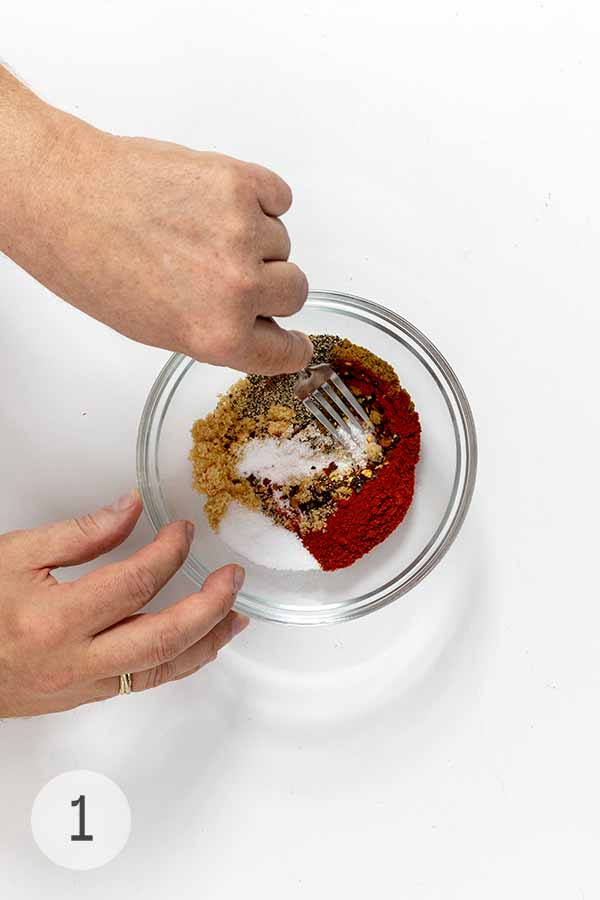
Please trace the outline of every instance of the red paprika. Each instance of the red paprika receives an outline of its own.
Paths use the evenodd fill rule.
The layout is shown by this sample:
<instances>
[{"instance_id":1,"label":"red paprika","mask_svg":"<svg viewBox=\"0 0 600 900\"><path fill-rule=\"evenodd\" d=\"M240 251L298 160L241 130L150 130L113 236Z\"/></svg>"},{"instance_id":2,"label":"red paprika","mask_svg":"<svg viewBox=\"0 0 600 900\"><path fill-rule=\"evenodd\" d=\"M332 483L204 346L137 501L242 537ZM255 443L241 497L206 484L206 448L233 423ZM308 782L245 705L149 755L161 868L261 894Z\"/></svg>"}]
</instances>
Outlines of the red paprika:
<instances>
[{"instance_id":1,"label":"red paprika","mask_svg":"<svg viewBox=\"0 0 600 900\"><path fill-rule=\"evenodd\" d=\"M408 393L400 387L376 376L353 361L351 373L344 376L349 386L374 395L376 405L380 408L386 430L396 435L395 442L386 455L384 465L377 469L374 477L364 482L359 492L339 501L337 508L328 519L324 530L309 532L301 536L303 543L319 563L323 570L330 571L348 566L379 544L402 522L412 501L415 483L415 468L419 458L421 429L418 415Z\"/></svg>"}]
</instances>

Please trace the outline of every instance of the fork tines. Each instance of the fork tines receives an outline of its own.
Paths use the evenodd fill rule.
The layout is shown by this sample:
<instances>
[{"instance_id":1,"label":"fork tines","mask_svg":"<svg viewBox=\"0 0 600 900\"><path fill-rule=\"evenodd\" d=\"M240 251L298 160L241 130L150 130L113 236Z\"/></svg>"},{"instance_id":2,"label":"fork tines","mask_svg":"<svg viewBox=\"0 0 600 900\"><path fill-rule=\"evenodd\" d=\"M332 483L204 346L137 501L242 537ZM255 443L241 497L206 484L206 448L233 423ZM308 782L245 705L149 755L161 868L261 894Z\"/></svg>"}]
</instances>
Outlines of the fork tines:
<instances>
[{"instance_id":1,"label":"fork tines","mask_svg":"<svg viewBox=\"0 0 600 900\"><path fill-rule=\"evenodd\" d=\"M370 426L370 420L352 393L336 373L332 373L328 379L318 387L307 397L303 401L306 407L336 440L340 440L339 428L342 429L346 436L356 442L356 430L364 427L362 423ZM350 426L354 426L354 434Z\"/></svg>"}]
</instances>

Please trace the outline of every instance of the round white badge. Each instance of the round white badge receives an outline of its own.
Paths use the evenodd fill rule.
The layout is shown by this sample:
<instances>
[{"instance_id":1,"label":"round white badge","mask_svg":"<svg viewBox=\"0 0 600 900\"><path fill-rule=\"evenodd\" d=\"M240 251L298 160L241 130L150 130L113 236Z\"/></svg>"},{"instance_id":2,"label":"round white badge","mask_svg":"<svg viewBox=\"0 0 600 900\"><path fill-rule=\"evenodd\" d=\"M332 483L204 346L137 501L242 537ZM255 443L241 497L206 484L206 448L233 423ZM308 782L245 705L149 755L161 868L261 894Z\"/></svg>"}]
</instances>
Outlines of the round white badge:
<instances>
[{"instance_id":1,"label":"round white badge","mask_svg":"<svg viewBox=\"0 0 600 900\"><path fill-rule=\"evenodd\" d=\"M126 796L116 783L101 773L86 770L74 770L60 774L47 783L39 792L34 802L31 815L31 825L34 839L44 854L56 864L70 869L81 870L96 868L115 858L126 845L131 829L131 810Z\"/></svg>"}]
</instances>

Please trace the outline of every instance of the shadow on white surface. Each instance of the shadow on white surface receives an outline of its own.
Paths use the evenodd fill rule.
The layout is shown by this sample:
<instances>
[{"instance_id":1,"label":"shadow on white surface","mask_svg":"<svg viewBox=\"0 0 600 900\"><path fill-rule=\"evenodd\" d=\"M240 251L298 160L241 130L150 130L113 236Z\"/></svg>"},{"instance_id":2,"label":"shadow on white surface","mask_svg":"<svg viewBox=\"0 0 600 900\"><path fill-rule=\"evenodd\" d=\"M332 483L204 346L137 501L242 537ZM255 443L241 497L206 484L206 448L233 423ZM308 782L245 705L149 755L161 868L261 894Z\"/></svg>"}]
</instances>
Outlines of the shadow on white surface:
<instances>
[{"instance_id":1,"label":"shadow on white surface","mask_svg":"<svg viewBox=\"0 0 600 900\"><path fill-rule=\"evenodd\" d=\"M193 677L155 690L84 707L64 714L0 723L2 754L2 802L20 825L9 841L14 859L27 860L31 879L46 878L49 896L59 896L72 875L57 870L40 855L31 856L30 811L35 795L50 778L69 769L86 768L104 773L119 783L131 802L134 826L129 846L110 868L111 877L129 871L133 860L162 859L187 839L202 846L208 834L230 834L230 817L249 778L254 793L272 796L271 778L283 779L277 763L290 755L299 776L312 785L311 764L326 757L340 783L355 784L359 753L392 772L439 746L461 717L468 716L478 695L490 616L485 535L474 504L463 531L440 566L417 588L388 607L364 618L334 626L306 627L279 626L256 621L220 655L219 661ZM192 592L193 585L178 575L149 608L158 609ZM152 537L150 526L144 520L125 547L113 556L124 557ZM59 573L71 579L90 567L86 566ZM97 874L97 885L104 884L104 874Z\"/></svg>"},{"instance_id":2,"label":"shadow on white surface","mask_svg":"<svg viewBox=\"0 0 600 900\"><path fill-rule=\"evenodd\" d=\"M254 622L222 657L218 687L229 707L259 725L281 731L300 731L316 738L362 727L371 718L385 719L391 706L396 727L401 727L400 708L431 702L448 687L458 655L468 653L474 669L487 618L486 595L486 561L474 527L470 527L471 540L459 542L427 581L388 607L369 616L343 624L318 628L296 628Z\"/></svg>"}]
</instances>

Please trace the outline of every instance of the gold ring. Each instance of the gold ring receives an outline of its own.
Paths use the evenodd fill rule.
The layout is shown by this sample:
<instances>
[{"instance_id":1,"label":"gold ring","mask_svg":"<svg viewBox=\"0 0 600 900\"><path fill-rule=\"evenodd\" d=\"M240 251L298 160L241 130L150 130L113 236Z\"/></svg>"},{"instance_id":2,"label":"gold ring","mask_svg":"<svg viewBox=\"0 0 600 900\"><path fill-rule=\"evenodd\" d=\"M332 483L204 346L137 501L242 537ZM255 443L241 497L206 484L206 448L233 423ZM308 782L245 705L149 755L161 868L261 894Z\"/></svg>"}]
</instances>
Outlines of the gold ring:
<instances>
[{"instance_id":1,"label":"gold ring","mask_svg":"<svg viewBox=\"0 0 600 900\"><path fill-rule=\"evenodd\" d=\"M124 673L119 676L119 695L123 694L127 694L131 693L132 689L132 677L131 673Z\"/></svg>"}]
</instances>

